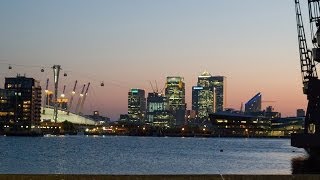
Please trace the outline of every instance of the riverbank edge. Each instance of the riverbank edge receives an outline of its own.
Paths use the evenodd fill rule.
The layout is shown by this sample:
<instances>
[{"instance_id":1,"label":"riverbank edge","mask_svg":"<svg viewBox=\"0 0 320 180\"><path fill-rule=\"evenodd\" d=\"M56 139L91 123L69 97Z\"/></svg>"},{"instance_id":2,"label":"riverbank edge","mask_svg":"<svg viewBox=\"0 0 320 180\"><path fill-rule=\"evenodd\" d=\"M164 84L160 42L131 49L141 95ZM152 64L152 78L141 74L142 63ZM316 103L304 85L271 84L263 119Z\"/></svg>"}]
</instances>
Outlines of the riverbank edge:
<instances>
[{"instance_id":1,"label":"riverbank edge","mask_svg":"<svg viewBox=\"0 0 320 180\"><path fill-rule=\"evenodd\" d=\"M175 179L182 180L196 180L200 179L223 180L270 180L268 179L277 180L285 180L289 179L302 180L308 179L312 180L316 180L320 179L320 174L300 175L236 175L224 174L202 175L98 175L76 174L1 174L0 177L1 180L44 180L42 179L51 180L67 180L72 179L89 180L101 180L105 179L112 180L127 180L131 179L138 180L150 180L148 179L157 180L177 180Z\"/></svg>"}]
</instances>

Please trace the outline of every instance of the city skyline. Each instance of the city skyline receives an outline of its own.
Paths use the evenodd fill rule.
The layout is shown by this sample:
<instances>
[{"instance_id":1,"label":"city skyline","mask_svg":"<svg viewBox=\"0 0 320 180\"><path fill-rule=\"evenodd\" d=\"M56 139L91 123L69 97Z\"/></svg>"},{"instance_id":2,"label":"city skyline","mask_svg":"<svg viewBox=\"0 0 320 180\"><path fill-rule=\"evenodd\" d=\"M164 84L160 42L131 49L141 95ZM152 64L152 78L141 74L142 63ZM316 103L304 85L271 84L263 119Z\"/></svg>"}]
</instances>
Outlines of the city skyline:
<instances>
[{"instance_id":1,"label":"city skyline","mask_svg":"<svg viewBox=\"0 0 320 180\"><path fill-rule=\"evenodd\" d=\"M0 10L0 21L3 27L0 31L0 38L2 42L0 46L1 83L6 76L13 77L18 73L33 77L41 81L41 86L44 87L46 76L52 77L52 71L47 68L45 73L41 74L40 67L50 67L55 64L62 65L63 70L68 72L68 78L61 81L60 88L65 84L73 84L75 80L81 80L81 84L92 82L93 90L89 91L88 102L85 108L87 113L97 110L115 120L127 110L127 93L129 89L136 88L143 89L147 92L153 92L148 81L157 81L159 85L164 85L166 76L179 76L184 77L186 88L186 97L187 109L191 109L191 96L192 86L196 86L197 78L205 69L214 76L220 75L228 78L227 87L227 107L240 109L241 103L246 101L254 94L261 92L264 96L264 100L278 101L271 105L284 116L294 116L297 109L306 108L306 98L303 94L297 43L296 26L294 15L294 4L290 1L275 1L259 2L252 0L240 1L153 1L123 1L98 1L94 2L78 1L59 2L49 1L40 2L36 1L21 2L15 1L1 2ZM12 64L14 70L8 71L7 64ZM105 83L105 87L99 87L101 80Z\"/></svg>"},{"instance_id":2,"label":"city skyline","mask_svg":"<svg viewBox=\"0 0 320 180\"><path fill-rule=\"evenodd\" d=\"M152 89L153 90L145 92L145 90L144 89L140 89L134 88L129 89L129 94L127 91L126 97L130 96L129 97L129 102L128 100L126 109L127 108L125 112L120 112L120 114L113 119L114 121L119 120L120 115L123 114L130 114L129 110L131 105L129 104L131 93L137 91L142 91L146 94L151 93L159 93L163 96L165 96L165 91L164 93L165 88L161 93L159 89L153 89L156 87L153 87L152 82L150 85ZM71 90L67 92L63 95L62 90L66 86L65 84L62 88L60 84L58 92L58 97L62 96L68 99L73 95L70 94L73 94ZM85 83L83 87L78 87L76 91L76 96L78 95L79 97L75 97L76 99L74 100L79 100L81 97L82 92L80 92L81 88L83 91L85 87ZM261 111L264 111L271 106L274 108L274 106L268 104L264 106L261 106ZM236 108L224 107L225 110L229 109L240 110L240 112L243 105L243 102L242 102L239 109ZM93 113L99 111L93 110L95 111L87 111L83 110L84 114L88 114L89 115ZM187 110L192 110L192 104L193 103L189 104L186 103ZM277 101L263 101L260 102L261 105L265 103L274 103ZM49 90L52 94L53 88L53 84L51 84ZM77 112L76 107L71 107L71 111ZM183 77L179 77L177 76L173 77L171 76L166 78L182 78L183 80ZM192 86L192 90L194 90L194 88L199 88L199 86ZM45 101L44 96L45 98L45 94L43 94L42 101ZM260 94L260 100L261 98L260 91L258 94L253 97L255 97ZM225 78L227 77L221 76L216 76L219 78L221 77ZM16 78L14 77L5 77L8 78ZM21 75L19 74L16 76L18 77ZM35 78L33 77L26 77L29 78ZM193 95L194 94L191 94L191 99ZM292 117L296 115L294 114L293 113ZM12 68L11 64L9 68ZM206 70L204 73L208 73ZM25 75L21 76L25 78ZM252 100L252 98L248 101L248 102ZM146 105L147 103L148 102L143 103ZM211 76L215 78L217 77L213 76ZM39 84L41 83L39 80ZM37 80L36 77L35 80ZM100 86L102 86L101 83ZM185 85L186 84L182 85L185 86ZM45 91L45 89L42 90ZM43 103L44 102L40 103L43 104ZM40 87L43 88L45 87ZM87 106L89 105L84 105ZM300 109L295 109L298 110Z\"/></svg>"}]
</instances>

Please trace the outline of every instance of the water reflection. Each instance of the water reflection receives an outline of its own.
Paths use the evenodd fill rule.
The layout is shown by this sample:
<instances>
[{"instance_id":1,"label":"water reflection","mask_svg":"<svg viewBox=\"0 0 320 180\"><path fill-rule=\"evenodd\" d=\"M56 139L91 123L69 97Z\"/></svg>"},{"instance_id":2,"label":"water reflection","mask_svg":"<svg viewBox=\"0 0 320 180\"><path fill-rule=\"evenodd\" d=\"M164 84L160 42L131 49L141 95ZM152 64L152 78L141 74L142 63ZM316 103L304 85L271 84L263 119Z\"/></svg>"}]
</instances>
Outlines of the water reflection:
<instances>
[{"instance_id":1,"label":"water reflection","mask_svg":"<svg viewBox=\"0 0 320 180\"><path fill-rule=\"evenodd\" d=\"M292 168L292 174L320 174L320 168L319 163L320 165L320 160L319 158L307 157L297 157L299 158L294 158L291 160Z\"/></svg>"}]
</instances>

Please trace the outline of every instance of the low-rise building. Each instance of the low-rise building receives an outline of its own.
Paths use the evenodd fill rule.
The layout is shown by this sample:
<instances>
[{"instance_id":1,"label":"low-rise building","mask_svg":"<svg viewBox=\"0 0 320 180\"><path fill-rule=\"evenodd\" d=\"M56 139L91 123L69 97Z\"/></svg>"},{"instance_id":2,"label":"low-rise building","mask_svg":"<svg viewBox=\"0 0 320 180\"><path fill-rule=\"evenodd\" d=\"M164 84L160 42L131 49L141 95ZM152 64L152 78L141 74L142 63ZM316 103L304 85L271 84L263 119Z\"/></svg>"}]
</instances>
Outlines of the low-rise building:
<instances>
[{"instance_id":1,"label":"low-rise building","mask_svg":"<svg viewBox=\"0 0 320 180\"><path fill-rule=\"evenodd\" d=\"M270 120L262 117L240 114L225 112L220 112L218 113L210 114L210 119L213 125L214 131L215 134L219 136L267 136L271 126L270 121Z\"/></svg>"},{"instance_id":2,"label":"low-rise building","mask_svg":"<svg viewBox=\"0 0 320 180\"><path fill-rule=\"evenodd\" d=\"M288 117L286 118L275 118L271 120L271 130L270 135L273 136L289 136L293 133L303 133L304 129L304 125L305 119L304 117Z\"/></svg>"}]
</instances>

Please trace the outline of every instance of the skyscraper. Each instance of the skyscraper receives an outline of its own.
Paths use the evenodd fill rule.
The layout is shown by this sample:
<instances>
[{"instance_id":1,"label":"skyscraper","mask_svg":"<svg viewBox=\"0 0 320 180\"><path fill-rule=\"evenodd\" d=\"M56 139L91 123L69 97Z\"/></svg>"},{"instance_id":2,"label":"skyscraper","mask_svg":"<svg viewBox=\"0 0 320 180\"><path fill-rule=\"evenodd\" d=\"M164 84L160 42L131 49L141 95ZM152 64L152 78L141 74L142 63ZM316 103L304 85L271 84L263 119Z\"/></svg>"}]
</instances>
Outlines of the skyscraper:
<instances>
[{"instance_id":1,"label":"skyscraper","mask_svg":"<svg viewBox=\"0 0 320 180\"><path fill-rule=\"evenodd\" d=\"M183 77L174 76L172 77L167 77L165 93L165 95L168 101L169 110L173 115L174 116L176 121L175 124L178 125L182 124L184 121L185 112L186 108L185 99L185 85Z\"/></svg>"},{"instance_id":2,"label":"skyscraper","mask_svg":"<svg viewBox=\"0 0 320 180\"><path fill-rule=\"evenodd\" d=\"M245 111L246 113L259 112L261 111L262 100L262 96L260 92L259 92L246 103L245 104Z\"/></svg>"},{"instance_id":3,"label":"skyscraper","mask_svg":"<svg viewBox=\"0 0 320 180\"><path fill-rule=\"evenodd\" d=\"M205 70L198 78L198 82L196 87L195 85L192 90L192 109L196 111L197 112L198 118L203 119L203 120L208 118L210 114L216 112L223 111L225 107L226 97L226 78L222 76L213 76Z\"/></svg>"},{"instance_id":4,"label":"skyscraper","mask_svg":"<svg viewBox=\"0 0 320 180\"><path fill-rule=\"evenodd\" d=\"M161 94L154 92L152 93L148 93L147 102L147 119L148 123L151 123L156 126L167 126L170 124L172 124L172 116L171 116L169 111L168 110L168 105L167 98Z\"/></svg>"},{"instance_id":5,"label":"skyscraper","mask_svg":"<svg viewBox=\"0 0 320 180\"><path fill-rule=\"evenodd\" d=\"M144 122L145 118L146 106L145 91L141 89L131 89L128 93L128 113L129 119L130 121L139 122Z\"/></svg>"},{"instance_id":6,"label":"skyscraper","mask_svg":"<svg viewBox=\"0 0 320 180\"><path fill-rule=\"evenodd\" d=\"M197 85L199 86L194 86L192 90L192 109L196 111L198 118L203 119L209 118L209 114L210 114L215 112L216 108L215 103L216 105L215 89L213 85L213 78L211 74L206 71L205 71L198 77L198 81Z\"/></svg>"},{"instance_id":7,"label":"skyscraper","mask_svg":"<svg viewBox=\"0 0 320 180\"><path fill-rule=\"evenodd\" d=\"M40 83L34 79L23 76L18 75L17 77L13 78L5 78L5 89L14 91L16 95L16 100L15 119L11 122L10 126L10 130L17 131L28 131L34 128L39 125L40 121L41 101L41 90Z\"/></svg>"},{"instance_id":8,"label":"skyscraper","mask_svg":"<svg viewBox=\"0 0 320 180\"><path fill-rule=\"evenodd\" d=\"M193 109L196 113L198 118L203 120L209 117L209 113L210 114L215 112L215 92L211 88L199 86L193 86L192 89L192 111Z\"/></svg>"},{"instance_id":9,"label":"skyscraper","mask_svg":"<svg viewBox=\"0 0 320 180\"><path fill-rule=\"evenodd\" d=\"M211 82L214 89L216 98L215 105L215 111L217 112L224 111L224 109L226 106L226 98L227 100L226 91L226 77L222 76L212 76L212 80Z\"/></svg>"},{"instance_id":10,"label":"skyscraper","mask_svg":"<svg viewBox=\"0 0 320 180\"><path fill-rule=\"evenodd\" d=\"M201 90L202 92L203 88L202 86L193 86L192 89L192 111L193 109L196 113L197 114L198 114L199 108L199 98L200 92Z\"/></svg>"}]
</instances>

